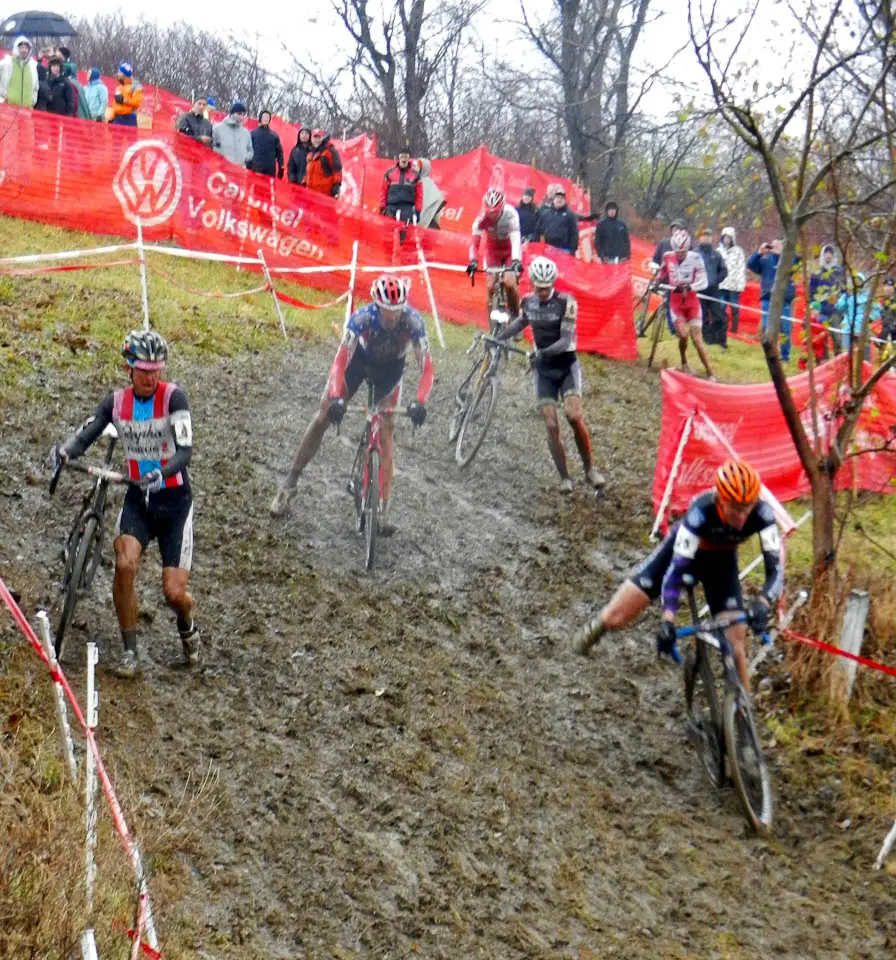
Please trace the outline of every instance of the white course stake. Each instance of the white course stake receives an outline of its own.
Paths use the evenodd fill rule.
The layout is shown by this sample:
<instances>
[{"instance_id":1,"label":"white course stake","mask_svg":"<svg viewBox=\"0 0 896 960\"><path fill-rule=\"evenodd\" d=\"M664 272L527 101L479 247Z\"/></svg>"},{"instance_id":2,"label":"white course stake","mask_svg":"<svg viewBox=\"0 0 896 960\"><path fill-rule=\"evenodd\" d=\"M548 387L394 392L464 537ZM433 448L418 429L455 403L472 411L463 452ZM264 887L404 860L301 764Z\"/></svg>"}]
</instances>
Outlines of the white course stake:
<instances>
[{"instance_id":1,"label":"white course stake","mask_svg":"<svg viewBox=\"0 0 896 960\"><path fill-rule=\"evenodd\" d=\"M146 250L144 245L141 219L138 217L136 221L137 233L137 248L140 267L140 271L142 292L142 301L144 320L144 330L149 331L151 327L150 322L148 291L148 285L146 263Z\"/></svg>"},{"instance_id":2,"label":"white course stake","mask_svg":"<svg viewBox=\"0 0 896 960\"><path fill-rule=\"evenodd\" d=\"M675 482L680 468L686 446L690 436L695 415L691 413L685 423L664 493L650 536L651 541L656 539L666 511L671 500Z\"/></svg>"},{"instance_id":3,"label":"white course stake","mask_svg":"<svg viewBox=\"0 0 896 960\"><path fill-rule=\"evenodd\" d=\"M432 315L434 321L439 342L442 349L446 347L430 277L427 262L418 237L417 242L418 259L421 266L424 281L430 301Z\"/></svg>"},{"instance_id":4,"label":"white course stake","mask_svg":"<svg viewBox=\"0 0 896 960\"><path fill-rule=\"evenodd\" d=\"M885 860L889 854L896 840L896 823L894 823L883 844L874 865L874 870L880 870Z\"/></svg>"},{"instance_id":5,"label":"white course stake","mask_svg":"<svg viewBox=\"0 0 896 960\"><path fill-rule=\"evenodd\" d=\"M262 250L259 248L257 252L260 263L272 296L277 316L280 324L284 339L288 339L285 323L271 275Z\"/></svg>"},{"instance_id":6,"label":"white course stake","mask_svg":"<svg viewBox=\"0 0 896 960\"><path fill-rule=\"evenodd\" d=\"M48 616L45 611L39 611L37 615L40 629L41 640L48 659L48 664L54 684L54 689L60 725L60 735L70 777L73 783L77 782L78 775L73 742L68 718L65 694L59 678L59 668L52 641Z\"/></svg>"},{"instance_id":7,"label":"white course stake","mask_svg":"<svg viewBox=\"0 0 896 960\"><path fill-rule=\"evenodd\" d=\"M93 929L88 929L81 933L81 944L82 960L98 960L98 954L95 941Z\"/></svg>"},{"instance_id":8,"label":"white course stake","mask_svg":"<svg viewBox=\"0 0 896 960\"><path fill-rule=\"evenodd\" d=\"M354 299L354 291L357 273L357 269L359 248L359 241L355 240L352 246L352 257L350 269L348 293L345 316L344 329L347 328L348 322L353 311Z\"/></svg>"},{"instance_id":9,"label":"white course stake","mask_svg":"<svg viewBox=\"0 0 896 960\"><path fill-rule=\"evenodd\" d=\"M89 912L93 909L96 869L95 854L98 811L97 806L97 778L94 754L89 748L86 753L85 764L86 836L85 853L85 870L87 903ZM98 722L98 694L95 688L95 668L98 661L97 643L91 642L87 644L87 689L86 722L90 732L94 735Z\"/></svg>"}]
</instances>

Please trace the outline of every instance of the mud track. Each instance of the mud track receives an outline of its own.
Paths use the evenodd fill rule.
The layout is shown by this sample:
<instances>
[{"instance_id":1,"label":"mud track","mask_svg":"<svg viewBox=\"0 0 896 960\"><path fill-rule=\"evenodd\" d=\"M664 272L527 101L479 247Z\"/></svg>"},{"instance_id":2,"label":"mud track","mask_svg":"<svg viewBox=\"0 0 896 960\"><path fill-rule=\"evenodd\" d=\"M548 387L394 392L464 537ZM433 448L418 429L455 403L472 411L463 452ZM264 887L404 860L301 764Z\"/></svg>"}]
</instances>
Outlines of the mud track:
<instances>
[{"instance_id":1,"label":"mud track","mask_svg":"<svg viewBox=\"0 0 896 960\"><path fill-rule=\"evenodd\" d=\"M294 515L285 522L269 519L266 506L321 391L332 348L305 344L273 359L270 354L171 370L192 399L197 449L192 470L197 506L194 587L205 646L202 669L186 674L164 666L177 647L173 619L160 598L158 553L152 550L140 578L142 678L134 685L104 675L101 738L113 768L144 787L138 815L145 838L209 768L217 772L214 823L180 852L187 893L180 902L159 904L159 928L176 917L192 929L198 956L221 958L305 957L570 958L885 957L896 943L892 878L867 872L878 831L841 833L830 797L803 794L786 767L774 764L778 824L771 840L749 836L731 791L711 792L685 739L678 675L652 658L651 620L603 645L589 662L572 656L567 636L646 549L658 409L657 381L639 369L599 361L586 364L586 408L598 455L612 482L597 501L580 484L571 499L559 495L527 379L518 365L506 371L495 424L476 464L462 475L445 440L451 389L465 360L440 354L430 417L410 448L407 426L401 427L394 504L399 534L383 543L377 571L368 576L344 487L356 430L329 436L302 481ZM47 501L40 463L49 444L91 411L103 387L71 377L54 383L45 403L5 412L0 457L7 464L0 527L2 574L21 588L29 614L59 571L57 551L83 485L73 474L52 504ZM99 638L103 664L119 653L107 567L80 611L80 634ZM72 671L84 661L74 631Z\"/></svg>"}]
</instances>

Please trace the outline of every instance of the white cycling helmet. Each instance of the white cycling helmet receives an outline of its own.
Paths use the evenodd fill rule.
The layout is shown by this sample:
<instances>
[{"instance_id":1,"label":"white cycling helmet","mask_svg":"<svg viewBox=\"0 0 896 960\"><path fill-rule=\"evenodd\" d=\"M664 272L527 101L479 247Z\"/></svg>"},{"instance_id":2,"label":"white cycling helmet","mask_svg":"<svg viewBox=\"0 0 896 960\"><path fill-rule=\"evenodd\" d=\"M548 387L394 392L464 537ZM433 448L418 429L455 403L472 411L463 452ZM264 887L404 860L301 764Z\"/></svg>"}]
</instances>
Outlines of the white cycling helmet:
<instances>
[{"instance_id":1,"label":"white cycling helmet","mask_svg":"<svg viewBox=\"0 0 896 960\"><path fill-rule=\"evenodd\" d=\"M670 240L672 252L677 252L688 251L691 246L691 237L687 230L681 229L676 229L672 231Z\"/></svg>"},{"instance_id":2,"label":"white cycling helmet","mask_svg":"<svg viewBox=\"0 0 896 960\"><path fill-rule=\"evenodd\" d=\"M553 287L558 276L558 270L556 264L550 259L544 256L537 256L531 263L529 269L529 277L534 287Z\"/></svg>"},{"instance_id":3,"label":"white cycling helmet","mask_svg":"<svg viewBox=\"0 0 896 960\"><path fill-rule=\"evenodd\" d=\"M388 274L383 274L374 281L371 287L371 299L382 309L395 309L403 306L407 303L409 283L399 276Z\"/></svg>"}]
</instances>

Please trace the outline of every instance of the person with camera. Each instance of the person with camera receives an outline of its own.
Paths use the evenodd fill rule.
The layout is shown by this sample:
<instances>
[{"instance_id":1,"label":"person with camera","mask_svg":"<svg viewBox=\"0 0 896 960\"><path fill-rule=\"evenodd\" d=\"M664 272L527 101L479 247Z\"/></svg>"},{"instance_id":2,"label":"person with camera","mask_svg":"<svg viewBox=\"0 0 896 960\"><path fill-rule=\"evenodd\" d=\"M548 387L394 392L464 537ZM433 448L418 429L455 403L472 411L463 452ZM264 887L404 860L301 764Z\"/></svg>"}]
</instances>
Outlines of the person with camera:
<instances>
[{"instance_id":1,"label":"person with camera","mask_svg":"<svg viewBox=\"0 0 896 960\"><path fill-rule=\"evenodd\" d=\"M766 332L769 305L783 249L783 240L775 239L762 244L747 262L747 269L760 277L760 296L762 315L762 332ZM792 305L795 295L795 286L792 273L801 260L794 256L792 262L782 310L780 334L780 355L783 363L789 362L791 347L791 321Z\"/></svg>"}]
</instances>

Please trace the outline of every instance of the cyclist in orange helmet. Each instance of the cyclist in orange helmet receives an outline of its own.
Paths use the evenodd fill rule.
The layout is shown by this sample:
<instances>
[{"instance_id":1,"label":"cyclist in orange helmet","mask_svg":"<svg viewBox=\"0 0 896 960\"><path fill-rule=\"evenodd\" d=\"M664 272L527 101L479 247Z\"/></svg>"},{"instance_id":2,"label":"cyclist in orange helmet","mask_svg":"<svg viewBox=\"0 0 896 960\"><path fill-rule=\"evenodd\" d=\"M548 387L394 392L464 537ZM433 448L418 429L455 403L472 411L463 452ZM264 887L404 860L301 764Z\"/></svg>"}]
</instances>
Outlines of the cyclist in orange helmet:
<instances>
[{"instance_id":1,"label":"cyclist in orange helmet","mask_svg":"<svg viewBox=\"0 0 896 960\"><path fill-rule=\"evenodd\" d=\"M626 627L654 600L662 597L663 617L657 636L657 652L679 662L674 622L686 574L701 582L712 615L747 613L750 625L756 633L766 629L772 607L783 587L779 532L771 505L760 499L761 481L757 471L742 460L729 459L717 471L714 487L693 499L683 519L677 523L656 550L622 583L608 604L573 636L573 650L585 656L606 632ZM759 534L767 578L757 598L745 606L738 574L737 547L754 534ZM750 688L744 645L747 624L742 622L731 626L726 633L731 643L740 679L747 692Z\"/></svg>"}]
</instances>

